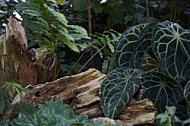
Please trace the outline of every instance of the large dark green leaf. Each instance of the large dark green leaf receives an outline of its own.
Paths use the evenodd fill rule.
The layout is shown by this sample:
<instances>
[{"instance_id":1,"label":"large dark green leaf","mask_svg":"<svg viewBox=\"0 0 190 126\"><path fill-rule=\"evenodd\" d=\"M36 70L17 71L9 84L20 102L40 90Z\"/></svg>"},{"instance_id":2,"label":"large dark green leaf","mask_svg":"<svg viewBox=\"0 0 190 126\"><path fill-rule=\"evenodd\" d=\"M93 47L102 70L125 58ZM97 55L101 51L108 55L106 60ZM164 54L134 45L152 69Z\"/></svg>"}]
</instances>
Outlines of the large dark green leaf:
<instances>
[{"instance_id":1,"label":"large dark green leaf","mask_svg":"<svg viewBox=\"0 0 190 126\"><path fill-rule=\"evenodd\" d=\"M143 59L142 70L148 72L152 71L159 72L160 70L160 66L157 60L153 58L149 55L145 53Z\"/></svg>"},{"instance_id":2,"label":"large dark green leaf","mask_svg":"<svg viewBox=\"0 0 190 126\"><path fill-rule=\"evenodd\" d=\"M181 85L178 82L171 78L161 73L157 72L150 72L143 74L142 79L142 85L144 86L145 90L144 95L143 93L143 98L148 98L155 103L157 109L160 113L165 111L165 106L173 106L180 102L182 99L183 95L182 91L183 92Z\"/></svg>"},{"instance_id":3,"label":"large dark green leaf","mask_svg":"<svg viewBox=\"0 0 190 126\"><path fill-rule=\"evenodd\" d=\"M119 67L129 67L130 65L130 60L132 55L134 51L135 46L139 38L139 36L141 32L147 25L148 24L138 24L140 25L133 26L127 29L122 35L120 39L116 48L116 55L115 53L116 61L116 65Z\"/></svg>"},{"instance_id":4,"label":"large dark green leaf","mask_svg":"<svg viewBox=\"0 0 190 126\"><path fill-rule=\"evenodd\" d=\"M190 31L184 29L180 26L178 24L167 21L166 21L162 23L158 23L154 28L153 33L153 51L155 54L161 65L161 68L164 72L165 73L179 82L182 82L188 79L190 79Z\"/></svg>"},{"instance_id":5,"label":"large dark green leaf","mask_svg":"<svg viewBox=\"0 0 190 126\"><path fill-rule=\"evenodd\" d=\"M190 102L190 81L188 81L188 82L185 86L184 91L184 95L185 99L189 104Z\"/></svg>"},{"instance_id":6,"label":"large dark green leaf","mask_svg":"<svg viewBox=\"0 0 190 126\"><path fill-rule=\"evenodd\" d=\"M128 102L133 96L139 88L140 82L140 77L141 71L137 69L119 68L117 68L111 72L110 73L104 82L102 83L101 88L101 105L104 113L107 117L111 118L115 118L121 111L125 109L126 105Z\"/></svg>"},{"instance_id":7,"label":"large dark green leaf","mask_svg":"<svg viewBox=\"0 0 190 126\"><path fill-rule=\"evenodd\" d=\"M133 56L131 58L131 66L135 68L141 68L142 66L144 54L147 53L150 55L154 54L152 52L151 46L152 38L152 31L154 27L156 24L157 23L152 23L150 24L144 28L139 36L139 40L137 42L136 47L135 45Z\"/></svg>"}]
</instances>

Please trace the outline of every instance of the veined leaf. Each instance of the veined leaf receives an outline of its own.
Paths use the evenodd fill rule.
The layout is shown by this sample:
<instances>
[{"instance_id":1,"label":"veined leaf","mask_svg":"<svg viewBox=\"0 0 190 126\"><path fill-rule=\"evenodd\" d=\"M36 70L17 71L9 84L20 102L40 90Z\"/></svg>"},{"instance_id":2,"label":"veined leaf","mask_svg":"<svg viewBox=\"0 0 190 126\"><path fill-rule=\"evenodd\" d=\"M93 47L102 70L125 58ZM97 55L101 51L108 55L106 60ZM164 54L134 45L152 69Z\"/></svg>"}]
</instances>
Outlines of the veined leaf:
<instances>
[{"instance_id":1,"label":"veined leaf","mask_svg":"<svg viewBox=\"0 0 190 126\"><path fill-rule=\"evenodd\" d=\"M116 53L115 55L117 64L116 62L116 65L119 67L129 67L130 65L130 60L132 55L134 51L135 46L139 38L139 36L141 32L147 25L148 24L138 24L140 25L133 26L127 29L122 35L120 39L116 48Z\"/></svg>"},{"instance_id":2,"label":"veined leaf","mask_svg":"<svg viewBox=\"0 0 190 126\"><path fill-rule=\"evenodd\" d=\"M148 72L144 74L143 73L142 80L142 85L144 86L145 90L144 95L143 93L143 98L148 98L155 103L157 109L159 113L163 113L165 110L165 106L174 106L182 100L183 96L182 91L183 93L181 85L176 81L173 79L161 73L157 72Z\"/></svg>"},{"instance_id":3,"label":"veined leaf","mask_svg":"<svg viewBox=\"0 0 190 126\"><path fill-rule=\"evenodd\" d=\"M156 60L149 55L145 53L143 57L142 56L143 59L142 70L148 72L152 71L159 72L160 70L160 66L157 60Z\"/></svg>"},{"instance_id":4,"label":"veined leaf","mask_svg":"<svg viewBox=\"0 0 190 126\"><path fill-rule=\"evenodd\" d=\"M161 69L162 69L164 73L173 78L179 82L182 82L190 79L190 31L184 29L180 26L178 24L167 21L165 21L165 22L157 24L154 28L153 33L153 41L154 41L152 46L153 50L154 53L161 65Z\"/></svg>"},{"instance_id":5,"label":"veined leaf","mask_svg":"<svg viewBox=\"0 0 190 126\"><path fill-rule=\"evenodd\" d=\"M146 52L147 53L150 55L153 54L152 51L151 47L152 37L152 33L153 29L156 24L157 23L152 23L150 24L144 28L139 36L139 38L135 47L134 50L133 56L131 56L131 60L130 63L131 67L137 68L141 69L143 61L143 58Z\"/></svg>"},{"instance_id":6,"label":"veined leaf","mask_svg":"<svg viewBox=\"0 0 190 126\"><path fill-rule=\"evenodd\" d=\"M189 80L185 86L184 91L184 95L185 99L189 104L190 102L190 82Z\"/></svg>"},{"instance_id":7,"label":"veined leaf","mask_svg":"<svg viewBox=\"0 0 190 126\"><path fill-rule=\"evenodd\" d=\"M115 118L119 113L125 109L126 105L128 102L133 96L139 88L140 84L141 84L140 79L141 71L137 69L131 69L127 68L123 67L125 68L117 68L111 72L110 73L104 82L102 83L101 88L101 93L100 98L101 98L100 102L104 113L107 117L111 118Z\"/></svg>"}]
</instances>

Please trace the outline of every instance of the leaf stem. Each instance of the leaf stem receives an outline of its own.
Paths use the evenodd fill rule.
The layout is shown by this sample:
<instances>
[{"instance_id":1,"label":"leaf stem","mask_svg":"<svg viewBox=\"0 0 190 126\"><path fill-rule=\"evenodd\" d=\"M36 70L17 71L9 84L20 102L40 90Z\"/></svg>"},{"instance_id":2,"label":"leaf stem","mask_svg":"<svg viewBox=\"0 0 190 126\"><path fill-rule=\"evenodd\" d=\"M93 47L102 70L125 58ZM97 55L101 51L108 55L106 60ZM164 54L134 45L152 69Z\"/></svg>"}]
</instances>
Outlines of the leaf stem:
<instances>
[{"instance_id":1,"label":"leaf stem","mask_svg":"<svg viewBox=\"0 0 190 126\"><path fill-rule=\"evenodd\" d=\"M147 10L146 15L147 23L150 23L150 16L149 11L148 0L146 0L146 12Z\"/></svg>"}]
</instances>

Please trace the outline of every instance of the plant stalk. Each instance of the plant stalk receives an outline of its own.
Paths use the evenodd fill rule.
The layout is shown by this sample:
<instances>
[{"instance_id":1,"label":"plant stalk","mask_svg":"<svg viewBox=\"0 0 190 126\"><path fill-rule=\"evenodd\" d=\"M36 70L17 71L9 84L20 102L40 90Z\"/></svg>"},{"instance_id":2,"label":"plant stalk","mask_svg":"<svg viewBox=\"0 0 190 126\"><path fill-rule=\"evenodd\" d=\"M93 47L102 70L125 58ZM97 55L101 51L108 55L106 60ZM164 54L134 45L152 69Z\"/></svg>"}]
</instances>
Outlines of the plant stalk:
<instances>
[{"instance_id":1,"label":"plant stalk","mask_svg":"<svg viewBox=\"0 0 190 126\"><path fill-rule=\"evenodd\" d=\"M91 44L92 42L92 28L91 15L91 5L90 0L88 0L88 32L90 39ZM93 48L91 45L90 50L90 57L94 56L93 55ZM94 62L95 61L91 60L91 66L94 66Z\"/></svg>"},{"instance_id":2,"label":"plant stalk","mask_svg":"<svg viewBox=\"0 0 190 126\"><path fill-rule=\"evenodd\" d=\"M146 0L146 15L147 23L150 23L150 16L149 11L148 0Z\"/></svg>"}]
</instances>

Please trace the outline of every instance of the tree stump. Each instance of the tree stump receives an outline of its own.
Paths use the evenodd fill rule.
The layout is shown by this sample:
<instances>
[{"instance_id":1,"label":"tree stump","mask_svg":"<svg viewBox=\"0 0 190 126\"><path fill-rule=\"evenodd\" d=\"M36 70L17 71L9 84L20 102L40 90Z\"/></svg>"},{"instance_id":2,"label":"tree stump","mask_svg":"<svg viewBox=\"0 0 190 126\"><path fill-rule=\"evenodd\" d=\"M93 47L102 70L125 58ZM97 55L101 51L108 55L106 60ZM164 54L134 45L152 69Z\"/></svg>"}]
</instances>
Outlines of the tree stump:
<instances>
[{"instance_id":1,"label":"tree stump","mask_svg":"<svg viewBox=\"0 0 190 126\"><path fill-rule=\"evenodd\" d=\"M15 19L11 17L10 16L9 22L6 26L6 32L4 35L0 36L0 74L1 72L0 79L0 88L4 83L5 82L16 82L24 86L29 85L29 84L32 85L37 84L37 72L33 64L29 59L26 52L28 47L27 42L27 41L24 29L19 22Z\"/></svg>"}]
</instances>

